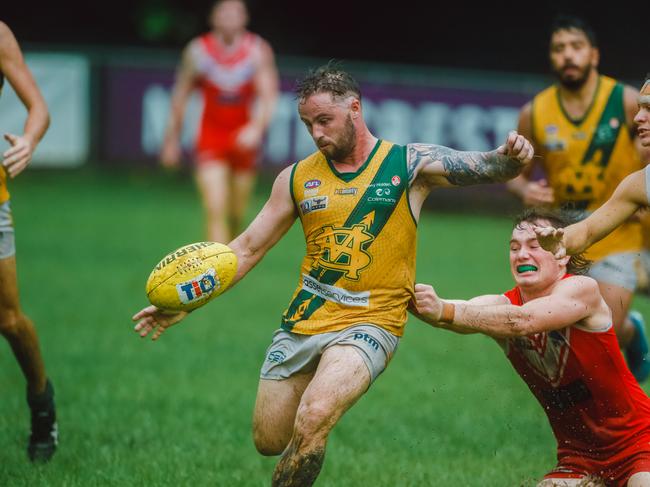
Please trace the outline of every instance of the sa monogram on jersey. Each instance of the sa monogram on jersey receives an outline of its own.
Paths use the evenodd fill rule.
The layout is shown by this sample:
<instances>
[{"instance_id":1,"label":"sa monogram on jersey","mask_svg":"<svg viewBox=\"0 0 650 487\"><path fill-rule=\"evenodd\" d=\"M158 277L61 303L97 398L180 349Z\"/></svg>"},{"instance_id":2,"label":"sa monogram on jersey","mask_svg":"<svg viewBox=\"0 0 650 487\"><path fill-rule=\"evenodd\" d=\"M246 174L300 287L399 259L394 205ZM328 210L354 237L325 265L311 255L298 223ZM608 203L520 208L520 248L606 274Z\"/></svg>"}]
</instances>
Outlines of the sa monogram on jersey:
<instances>
[{"instance_id":1,"label":"sa monogram on jersey","mask_svg":"<svg viewBox=\"0 0 650 487\"><path fill-rule=\"evenodd\" d=\"M319 248L319 254L312 264L312 269L329 269L339 271L343 273L342 277L347 279L358 280L360 271L369 266L372 260L371 255L365 249L369 243L373 241L375 237L366 231L366 225L362 223L348 228L328 225L323 227L320 233L316 235L314 242Z\"/></svg>"},{"instance_id":2,"label":"sa monogram on jersey","mask_svg":"<svg viewBox=\"0 0 650 487\"><path fill-rule=\"evenodd\" d=\"M331 162L319 151L294 166L291 178L291 193L299 213L305 236L307 251L302 263L300 282L282 319L282 328L296 333L311 334L340 330L358 323L373 323L400 337L406 320L406 305L412 296L415 264L415 237L416 225L408 201L406 147L379 140L368 159L356 173L339 173ZM306 192L315 190L319 195L306 198Z\"/></svg>"}]
</instances>

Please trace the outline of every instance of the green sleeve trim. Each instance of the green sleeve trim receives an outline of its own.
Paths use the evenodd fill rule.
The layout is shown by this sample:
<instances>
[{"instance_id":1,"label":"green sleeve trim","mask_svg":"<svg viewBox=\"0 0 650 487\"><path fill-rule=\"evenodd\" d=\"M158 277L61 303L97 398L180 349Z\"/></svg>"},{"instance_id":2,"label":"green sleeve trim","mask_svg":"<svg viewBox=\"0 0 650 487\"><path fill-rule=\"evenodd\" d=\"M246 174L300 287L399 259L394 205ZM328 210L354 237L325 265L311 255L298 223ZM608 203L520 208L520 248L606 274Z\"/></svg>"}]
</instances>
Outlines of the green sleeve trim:
<instances>
[{"instance_id":1,"label":"green sleeve trim","mask_svg":"<svg viewBox=\"0 0 650 487\"><path fill-rule=\"evenodd\" d=\"M296 209L296 211L298 211L298 207L294 192L294 177L296 169L299 163L297 161L293 166L290 176L290 194L293 202Z\"/></svg>"},{"instance_id":2,"label":"green sleeve trim","mask_svg":"<svg viewBox=\"0 0 650 487\"><path fill-rule=\"evenodd\" d=\"M418 222L413 212L410 202L410 182L408 169L407 150L407 146L399 146L399 150L402 152L403 162L402 166L403 170L403 177L406 186L405 191L405 195L408 209L414 223L417 229Z\"/></svg>"}]
</instances>

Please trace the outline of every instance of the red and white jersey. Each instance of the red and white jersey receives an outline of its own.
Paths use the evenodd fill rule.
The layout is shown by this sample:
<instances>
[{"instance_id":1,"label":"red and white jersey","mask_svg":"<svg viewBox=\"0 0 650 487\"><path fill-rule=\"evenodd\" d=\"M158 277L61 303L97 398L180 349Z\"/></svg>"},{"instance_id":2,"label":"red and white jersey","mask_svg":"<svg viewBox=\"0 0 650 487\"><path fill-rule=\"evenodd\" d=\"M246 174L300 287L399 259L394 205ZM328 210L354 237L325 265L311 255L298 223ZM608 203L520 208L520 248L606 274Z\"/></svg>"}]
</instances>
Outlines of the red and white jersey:
<instances>
[{"instance_id":1,"label":"red and white jersey","mask_svg":"<svg viewBox=\"0 0 650 487\"><path fill-rule=\"evenodd\" d=\"M505 350L509 360L540 403L547 415L558 444L558 458L578 456L591 458L595 460L609 458L619 450L650 442L650 399L639 386L624 361L613 327L609 324L600 331L594 331L576 324L563 329L505 340ZM523 305L519 287L504 293L513 305Z\"/></svg>"},{"instance_id":2,"label":"red and white jersey","mask_svg":"<svg viewBox=\"0 0 650 487\"><path fill-rule=\"evenodd\" d=\"M211 33L207 33L193 41L190 50L195 70L198 74L198 84L204 96L204 108L202 125L210 128L232 130L240 127L248 122L255 93L253 78L261 57L262 37L247 31L235 46L227 46Z\"/></svg>"}]
</instances>

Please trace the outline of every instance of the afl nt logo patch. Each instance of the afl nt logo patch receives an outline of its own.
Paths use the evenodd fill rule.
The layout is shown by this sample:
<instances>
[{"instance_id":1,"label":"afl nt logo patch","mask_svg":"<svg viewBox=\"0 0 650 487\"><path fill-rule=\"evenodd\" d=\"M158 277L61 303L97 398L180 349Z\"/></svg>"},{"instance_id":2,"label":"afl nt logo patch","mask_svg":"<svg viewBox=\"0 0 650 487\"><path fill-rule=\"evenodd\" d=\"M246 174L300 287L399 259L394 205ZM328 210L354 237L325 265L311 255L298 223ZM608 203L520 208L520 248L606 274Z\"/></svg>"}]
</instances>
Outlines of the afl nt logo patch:
<instances>
[{"instance_id":1,"label":"afl nt logo patch","mask_svg":"<svg viewBox=\"0 0 650 487\"><path fill-rule=\"evenodd\" d=\"M313 179L304 183L304 188L309 189L316 188L321 185L321 181L317 179Z\"/></svg>"}]
</instances>

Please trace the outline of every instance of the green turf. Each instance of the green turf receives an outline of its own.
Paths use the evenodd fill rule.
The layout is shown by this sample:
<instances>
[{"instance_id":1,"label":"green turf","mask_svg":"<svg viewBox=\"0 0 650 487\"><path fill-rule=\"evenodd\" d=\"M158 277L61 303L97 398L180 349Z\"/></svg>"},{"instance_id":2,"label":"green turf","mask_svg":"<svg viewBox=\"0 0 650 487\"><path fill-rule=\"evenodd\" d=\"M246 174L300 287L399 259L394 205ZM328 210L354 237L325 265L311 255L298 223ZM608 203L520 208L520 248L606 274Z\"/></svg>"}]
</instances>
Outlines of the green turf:
<instances>
[{"instance_id":1,"label":"green turf","mask_svg":"<svg viewBox=\"0 0 650 487\"><path fill-rule=\"evenodd\" d=\"M89 171L69 172L29 172L12 183L14 213L17 222L18 264L23 306L37 324L48 369L56 387L62 448L48 466L35 467L27 462L24 448L28 422L23 379L6 343L0 346L0 486L176 486L180 485L267 486L277 459L260 457L251 441L251 417L259 370L266 346L295 285L304 241L296 226L240 285L165 335L158 343L142 340L131 330L130 315L145 304L144 283L151 268L169 249L203 238L201 213L191 181L186 177ZM495 344L483 336L455 336L412 320L391 366L334 430L330 438L325 464L317 486L529 486L554 464L554 441L542 411ZM507 219L426 213L420 223L417 280L435 283L441 296L462 298L504 290L511 286L507 265L507 243L510 225ZM650 314L649 301L638 300L638 308ZM263 204L263 189L252 210Z\"/></svg>"}]
</instances>

